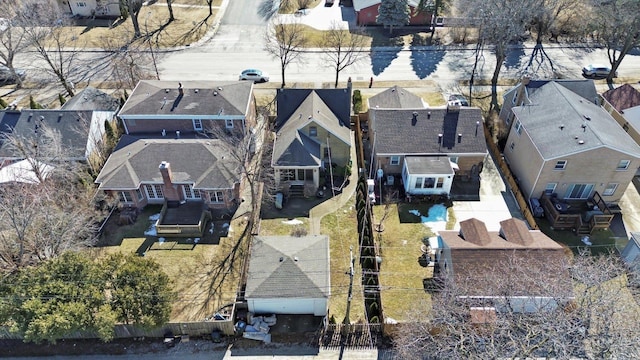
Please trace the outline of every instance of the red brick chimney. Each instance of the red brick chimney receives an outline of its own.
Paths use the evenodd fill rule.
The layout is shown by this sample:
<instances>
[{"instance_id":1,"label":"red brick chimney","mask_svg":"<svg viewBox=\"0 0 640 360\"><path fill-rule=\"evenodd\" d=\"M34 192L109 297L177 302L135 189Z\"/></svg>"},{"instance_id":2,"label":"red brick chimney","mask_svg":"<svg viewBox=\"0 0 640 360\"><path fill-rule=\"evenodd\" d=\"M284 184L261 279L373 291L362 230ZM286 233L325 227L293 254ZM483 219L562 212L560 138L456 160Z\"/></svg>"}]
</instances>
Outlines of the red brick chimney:
<instances>
[{"instance_id":1,"label":"red brick chimney","mask_svg":"<svg viewBox=\"0 0 640 360\"><path fill-rule=\"evenodd\" d=\"M159 170L161 174L163 181L163 190L164 196L167 201L179 201L181 200L177 190L177 187L173 184L172 179L172 174L169 162L163 161L159 166Z\"/></svg>"}]
</instances>

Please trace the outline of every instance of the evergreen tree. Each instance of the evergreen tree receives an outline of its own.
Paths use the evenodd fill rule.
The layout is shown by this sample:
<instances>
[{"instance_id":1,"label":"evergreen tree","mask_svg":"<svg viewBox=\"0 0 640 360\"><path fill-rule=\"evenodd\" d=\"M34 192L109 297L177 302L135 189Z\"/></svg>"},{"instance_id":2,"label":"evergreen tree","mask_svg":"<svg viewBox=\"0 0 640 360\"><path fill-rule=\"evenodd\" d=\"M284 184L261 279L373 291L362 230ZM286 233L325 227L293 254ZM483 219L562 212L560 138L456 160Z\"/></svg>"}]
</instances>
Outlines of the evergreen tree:
<instances>
[{"instance_id":1,"label":"evergreen tree","mask_svg":"<svg viewBox=\"0 0 640 360\"><path fill-rule=\"evenodd\" d=\"M376 22L390 29L390 35L393 31L393 28L403 26L408 24L410 20L410 11L408 3L408 0L382 0L379 9L379 13L376 19Z\"/></svg>"}]
</instances>

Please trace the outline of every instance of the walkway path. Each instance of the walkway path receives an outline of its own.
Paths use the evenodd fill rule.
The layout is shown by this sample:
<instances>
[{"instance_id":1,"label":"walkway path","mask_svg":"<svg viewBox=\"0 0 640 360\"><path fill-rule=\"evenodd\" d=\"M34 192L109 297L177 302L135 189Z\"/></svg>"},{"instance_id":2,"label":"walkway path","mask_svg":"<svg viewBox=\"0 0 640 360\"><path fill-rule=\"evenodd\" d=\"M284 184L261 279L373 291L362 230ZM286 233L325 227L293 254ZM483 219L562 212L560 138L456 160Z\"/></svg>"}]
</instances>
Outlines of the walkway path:
<instances>
[{"instance_id":1,"label":"walkway path","mask_svg":"<svg viewBox=\"0 0 640 360\"><path fill-rule=\"evenodd\" d=\"M315 235L320 235L320 226L322 217L339 209L346 204L355 192L358 176L358 170L356 152L355 146L351 146L352 171L349 179L349 183L340 194L333 197L311 209L309 212L310 234ZM352 145L355 144L354 132L352 130L351 135L351 141Z\"/></svg>"}]
</instances>

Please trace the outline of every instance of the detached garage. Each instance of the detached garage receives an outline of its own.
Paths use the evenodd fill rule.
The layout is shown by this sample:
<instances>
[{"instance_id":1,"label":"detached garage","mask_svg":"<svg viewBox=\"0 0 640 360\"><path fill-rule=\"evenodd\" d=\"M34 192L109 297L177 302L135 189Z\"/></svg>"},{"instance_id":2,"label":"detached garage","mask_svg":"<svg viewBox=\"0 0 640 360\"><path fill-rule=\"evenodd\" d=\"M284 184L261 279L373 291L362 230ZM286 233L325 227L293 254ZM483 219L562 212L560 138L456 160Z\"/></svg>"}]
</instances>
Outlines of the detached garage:
<instances>
[{"instance_id":1,"label":"detached garage","mask_svg":"<svg viewBox=\"0 0 640 360\"><path fill-rule=\"evenodd\" d=\"M329 238L325 235L312 235L303 237L283 236L256 236L253 240L245 294L249 312L256 314L312 314L316 316L323 316L327 314L330 291L330 275Z\"/></svg>"}]
</instances>

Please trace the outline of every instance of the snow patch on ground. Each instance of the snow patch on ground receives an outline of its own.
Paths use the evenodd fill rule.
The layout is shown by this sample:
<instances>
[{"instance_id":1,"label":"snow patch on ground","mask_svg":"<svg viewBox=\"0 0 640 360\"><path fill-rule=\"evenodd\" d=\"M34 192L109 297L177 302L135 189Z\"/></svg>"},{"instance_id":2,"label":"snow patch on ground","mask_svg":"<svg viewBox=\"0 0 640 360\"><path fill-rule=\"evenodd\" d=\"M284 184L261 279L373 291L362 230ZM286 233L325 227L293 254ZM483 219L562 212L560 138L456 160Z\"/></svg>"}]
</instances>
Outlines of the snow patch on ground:
<instances>
[{"instance_id":1,"label":"snow patch on ground","mask_svg":"<svg viewBox=\"0 0 640 360\"><path fill-rule=\"evenodd\" d=\"M302 221L297 219L292 219L294 220L283 220L282 222L283 224L292 225L299 225L304 223Z\"/></svg>"},{"instance_id":2,"label":"snow patch on ground","mask_svg":"<svg viewBox=\"0 0 640 360\"><path fill-rule=\"evenodd\" d=\"M156 225L157 220L160 218L160 213L159 213L149 216L149 218L150 222L151 220L151 224L150 226L144 233L144 235L149 236L157 236Z\"/></svg>"}]
</instances>

